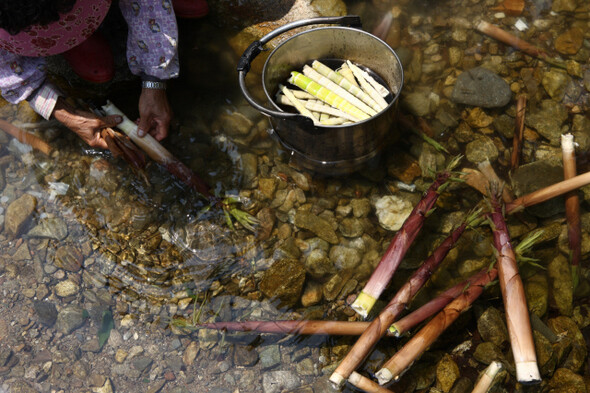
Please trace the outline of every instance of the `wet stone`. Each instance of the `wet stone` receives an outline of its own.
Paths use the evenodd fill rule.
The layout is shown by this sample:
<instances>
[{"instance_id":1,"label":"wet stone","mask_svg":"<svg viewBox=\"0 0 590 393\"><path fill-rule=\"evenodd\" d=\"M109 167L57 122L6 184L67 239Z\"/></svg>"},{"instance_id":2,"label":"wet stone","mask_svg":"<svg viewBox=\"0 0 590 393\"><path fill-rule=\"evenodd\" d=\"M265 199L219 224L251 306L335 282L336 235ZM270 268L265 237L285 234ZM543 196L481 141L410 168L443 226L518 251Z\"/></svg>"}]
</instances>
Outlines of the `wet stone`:
<instances>
[{"instance_id":1,"label":"wet stone","mask_svg":"<svg viewBox=\"0 0 590 393\"><path fill-rule=\"evenodd\" d=\"M316 235L321 238L332 244L338 244L338 238L334 230L329 222L308 211L298 210L296 213L294 223L297 227L309 230Z\"/></svg>"},{"instance_id":2,"label":"wet stone","mask_svg":"<svg viewBox=\"0 0 590 393\"><path fill-rule=\"evenodd\" d=\"M34 301L33 305L38 319L41 323L48 326L52 326L55 322L57 318L58 313L56 307L53 303L46 301Z\"/></svg>"},{"instance_id":3,"label":"wet stone","mask_svg":"<svg viewBox=\"0 0 590 393\"><path fill-rule=\"evenodd\" d=\"M525 117L525 124L534 129L545 138L549 140L552 146L560 146L561 134L561 126L568 117L567 110L560 104L552 100L545 100L541 102L540 107L532 109Z\"/></svg>"},{"instance_id":4,"label":"wet stone","mask_svg":"<svg viewBox=\"0 0 590 393\"><path fill-rule=\"evenodd\" d=\"M494 344L490 342L481 343L477 346L473 355L474 359L482 363L487 365L496 360L501 361L506 360L500 348Z\"/></svg>"},{"instance_id":5,"label":"wet stone","mask_svg":"<svg viewBox=\"0 0 590 393\"><path fill-rule=\"evenodd\" d=\"M362 222L357 218L347 218L349 217L343 219L340 223L339 228L340 232L344 237L353 238L360 237L364 233Z\"/></svg>"},{"instance_id":6,"label":"wet stone","mask_svg":"<svg viewBox=\"0 0 590 393\"><path fill-rule=\"evenodd\" d=\"M562 336L562 340L558 341L558 344L563 348L561 354L566 356L563 359L560 355L559 363L559 367L567 368L575 372L578 372L582 366L587 355L587 348L583 334L573 320L565 316L561 316L547 320L547 324L556 335ZM571 346L571 350L568 351L568 342Z\"/></svg>"},{"instance_id":7,"label":"wet stone","mask_svg":"<svg viewBox=\"0 0 590 393\"><path fill-rule=\"evenodd\" d=\"M456 103L469 105L487 108L502 107L508 104L512 95L509 85L499 76L493 72L483 67L477 67L462 73L458 77L452 92L451 100Z\"/></svg>"},{"instance_id":8,"label":"wet stone","mask_svg":"<svg viewBox=\"0 0 590 393\"><path fill-rule=\"evenodd\" d=\"M567 55L575 55L579 51L582 46L584 38L584 34L581 29L574 27L569 29L560 35L555 39L554 45L556 50L562 54Z\"/></svg>"},{"instance_id":9,"label":"wet stone","mask_svg":"<svg viewBox=\"0 0 590 393\"><path fill-rule=\"evenodd\" d=\"M467 160L473 163L479 163L485 161L486 159L493 163L498 157L499 153L497 148L491 139L486 137L480 137L467 144L465 153Z\"/></svg>"},{"instance_id":10,"label":"wet stone","mask_svg":"<svg viewBox=\"0 0 590 393\"><path fill-rule=\"evenodd\" d=\"M445 354L441 360L438 363L436 367L436 386L445 393L450 391L460 374L459 366L457 364L449 354Z\"/></svg>"},{"instance_id":11,"label":"wet stone","mask_svg":"<svg viewBox=\"0 0 590 393\"><path fill-rule=\"evenodd\" d=\"M400 229L406 219L410 214L413 208L412 204L409 201L405 200L398 196L394 195L386 195L374 201L375 213L379 220L379 224L384 228L392 231L396 231Z\"/></svg>"},{"instance_id":12,"label":"wet stone","mask_svg":"<svg viewBox=\"0 0 590 393\"><path fill-rule=\"evenodd\" d=\"M557 357L553 353L553 348L551 342L542 334L535 330L533 330L533 335L535 346L535 350L540 371L543 376L548 375L553 372L557 363Z\"/></svg>"},{"instance_id":13,"label":"wet stone","mask_svg":"<svg viewBox=\"0 0 590 393\"><path fill-rule=\"evenodd\" d=\"M306 286L301 297L301 303L303 307L308 307L317 304L321 301L323 295L322 292L322 285L316 282L308 281Z\"/></svg>"},{"instance_id":14,"label":"wet stone","mask_svg":"<svg viewBox=\"0 0 590 393\"><path fill-rule=\"evenodd\" d=\"M315 278L321 278L328 274L336 273L335 267L325 251L320 249L315 249L310 252L305 261L305 268L308 274Z\"/></svg>"},{"instance_id":15,"label":"wet stone","mask_svg":"<svg viewBox=\"0 0 590 393\"><path fill-rule=\"evenodd\" d=\"M33 196L29 194L23 194L23 195L11 203L6 210L4 226L6 231L12 236L18 236L22 231L34 212L37 204L37 199Z\"/></svg>"},{"instance_id":16,"label":"wet stone","mask_svg":"<svg viewBox=\"0 0 590 393\"><path fill-rule=\"evenodd\" d=\"M536 274L525 281L525 293L527 300L528 310L541 318L546 312L548 307L549 287L548 280L544 274Z\"/></svg>"},{"instance_id":17,"label":"wet stone","mask_svg":"<svg viewBox=\"0 0 590 393\"><path fill-rule=\"evenodd\" d=\"M78 306L74 305L67 306L58 313L56 324L56 329L60 332L65 334L69 334L76 329L83 325L86 320L86 315L83 309Z\"/></svg>"},{"instance_id":18,"label":"wet stone","mask_svg":"<svg viewBox=\"0 0 590 393\"><path fill-rule=\"evenodd\" d=\"M134 368L140 372L142 372L149 368L152 364L154 360L146 356L139 356L135 358L134 358L132 362Z\"/></svg>"},{"instance_id":19,"label":"wet stone","mask_svg":"<svg viewBox=\"0 0 590 393\"><path fill-rule=\"evenodd\" d=\"M53 239L57 240L61 240L65 239L68 233L67 225L62 219L58 218L49 218L41 220L35 227L28 231L27 236L30 237L36 237Z\"/></svg>"},{"instance_id":20,"label":"wet stone","mask_svg":"<svg viewBox=\"0 0 590 393\"><path fill-rule=\"evenodd\" d=\"M549 391L554 392L587 392L586 385L584 378L580 375L578 375L566 368L558 368L555 372L549 382L549 386L552 390Z\"/></svg>"},{"instance_id":21,"label":"wet stone","mask_svg":"<svg viewBox=\"0 0 590 393\"><path fill-rule=\"evenodd\" d=\"M500 347L504 342L508 340L508 333L504 317L500 311L494 307L490 307L484 311L477 321L478 330L483 340L491 342Z\"/></svg>"},{"instance_id":22,"label":"wet stone","mask_svg":"<svg viewBox=\"0 0 590 393\"><path fill-rule=\"evenodd\" d=\"M260 289L268 298L280 300L283 306L292 306L298 301L302 290L305 279L305 269L302 263L294 259L283 259L274 263L264 274L259 286Z\"/></svg>"},{"instance_id":23,"label":"wet stone","mask_svg":"<svg viewBox=\"0 0 590 393\"><path fill-rule=\"evenodd\" d=\"M552 304L558 309L561 315L570 316L572 315L573 307L573 281L571 273L569 261L564 255L560 254L548 264L547 273L551 286L551 292L550 292Z\"/></svg>"},{"instance_id":24,"label":"wet stone","mask_svg":"<svg viewBox=\"0 0 590 393\"><path fill-rule=\"evenodd\" d=\"M472 381L469 378L465 377L460 377L455 383L453 387L450 391L450 393L468 393L472 391L474 386Z\"/></svg>"},{"instance_id":25,"label":"wet stone","mask_svg":"<svg viewBox=\"0 0 590 393\"><path fill-rule=\"evenodd\" d=\"M61 246L56 250L54 262L55 266L66 271L75 272L79 271L83 263L84 257L81 252L78 248L72 245L65 245Z\"/></svg>"},{"instance_id":26,"label":"wet stone","mask_svg":"<svg viewBox=\"0 0 590 393\"><path fill-rule=\"evenodd\" d=\"M55 292L57 296L62 297L66 297L71 296L77 294L80 288L76 283L68 279L58 283L55 287Z\"/></svg>"},{"instance_id":27,"label":"wet stone","mask_svg":"<svg viewBox=\"0 0 590 393\"><path fill-rule=\"evenodd\" d=\"M560 101L564 98L569 82L570 84L571 79L567 73L560 70L552 69L543 75L542 84L546 91L553 100Z\"/></svg>"},{"instance_id":28,"label":"wet stone","mask_svg":"<svg viewBox=\"0 0 590 393\"><path fill-rule=\"evenodd\" d=\"M272 371L268 372L265 372L262 376L263 393L280 393L286 391L294 389L300 386L300 380L297 374L293 372L289 371Z\"/></svg>"},{"instance_id":29,"label":"wet stone","mask_svg":"<svg viewBox=\"0 0 590 393\"><path fill-rule=\"evenodd\" d=\"M267 369L273 368L278 366L281 362L280 349L278 345L269 345L258 349L259 351L258 355L260 364L262 368Z\"/></svg>"},{"instance_id":30,"label":"wet stone","mask_svg":"<svg viewBox=\"0 0 590 393\"><path fill-rule=\"evenodd\" d=\"M341 271L344 270L349 270L353 269L360 264L361 260L361 256L358 250L353 248L337 245L339 246L333 246L330 250L329 256L331 261L336 268Z\"/></svg>"},{"instance_id":31,"label":"wet stone","mask_svg":"<svg viewBox=\"0 0 590 393\"><path fill-rule=\"evenodd\" d=\"M562 12L574 12L578 6L578 0L554 0L551 7L552 11L557 13Z\"/></svg>"},{"instance_id":32,"label":"wet stone","mask_svg":"<svg viewBox=\"0 0 590 393\"><path fill-rule=\"evenodd\" d=\"M237 366L248 367L252 366L256 364L259 358L258 353L254 347L250 346L236 345L234 353L234 361Z\"/></svg>"}]
</instances>

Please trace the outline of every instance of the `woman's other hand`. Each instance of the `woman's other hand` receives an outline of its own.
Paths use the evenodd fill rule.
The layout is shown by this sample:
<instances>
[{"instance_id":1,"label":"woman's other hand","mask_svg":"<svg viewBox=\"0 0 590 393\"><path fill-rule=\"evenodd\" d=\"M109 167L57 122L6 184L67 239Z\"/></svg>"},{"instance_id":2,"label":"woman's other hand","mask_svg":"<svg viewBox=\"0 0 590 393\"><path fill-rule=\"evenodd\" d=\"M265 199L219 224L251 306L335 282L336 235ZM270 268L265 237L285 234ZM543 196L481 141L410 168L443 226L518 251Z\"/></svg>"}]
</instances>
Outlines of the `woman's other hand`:
<instances>
[{"instance_id":1,"label":"woman's other hand","mask_svg":"<svg viewBox=\"0 0 590 393\"><path fill-rule=\"evenodd\" d=\"M167 99L166 91L162 89L157 89L143 88L139 100L139 111L140 117L138 125L138 134L141 138L147 133L151 134L156 140L160 141L168 135L169 127L172 117L172 112Z\"/></svg>"},{"instance_id":2,"label":"woman's other hand","mask_svg":"<svg viewBox=\"0 0 590 393\"><path fill-rule=\"evenodd\" d=\"M90 112L72 108L64 99L59 97L53 112L53 117L77 134L89 145L96 148L108 149L107 142L101 137L101 129L109 127L114 127L122 121L121 116L117 115L99 117Z\"/></svg>"}]
</instances>

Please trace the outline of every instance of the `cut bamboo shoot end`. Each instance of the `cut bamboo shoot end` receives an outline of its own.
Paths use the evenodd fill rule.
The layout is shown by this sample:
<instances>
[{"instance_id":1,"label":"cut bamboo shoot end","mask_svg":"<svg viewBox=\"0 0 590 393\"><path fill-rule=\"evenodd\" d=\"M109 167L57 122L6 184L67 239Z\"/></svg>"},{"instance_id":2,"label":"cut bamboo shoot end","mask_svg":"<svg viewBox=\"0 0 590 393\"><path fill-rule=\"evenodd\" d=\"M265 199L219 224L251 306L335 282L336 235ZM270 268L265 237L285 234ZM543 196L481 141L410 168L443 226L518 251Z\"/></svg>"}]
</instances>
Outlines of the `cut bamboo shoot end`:
<instances>
[{"instance_id":1,"label":"cut bamboo shoot end","mask_svg":"<svg viewBox=\"0 0 590 393\"><path fill-rule=\"evenodd\" d=\"M364 318L368 317L368 314L376 302L377 299L374 297L361 291L361 292L357 297L351 306L351 308Z\"/></svg>"},{"instance_id":2,"label":"cut bamboo shoot end","mask_svg":"<svg viewBox=\"0 0 590 393\"><path fill-rule=\"evenodd\" d=\"M361 390L370 393L392 393L391 391L379 385L371 379L360 374L356 372L352 372L348 380L349 383Z\"/></svg>"},{"instance_id":3,"label":"cut bamboo shoot end","mask_svg":"<svg viewBox=\"0 0 590 393\"><path fill-rule=\"evenodd\" d=\"M381 368L376 374L376 376L380 385L384 385L390 382L394 377L389 369L385 368Z\"/></svg>"},{"instance_id":4,"label":"cut bamboo shoot end","mask_svg":"<svg viewBox=\"0 0 590 393\"><path fill-rule=\"evenodd\" d=\"M389 335L400 338L400 333L397 327L393 323L388 329Z\"/></svg>"},{"instance_id":5,"label":"cut bamboo shoot end","mask_svg":"<svg viewBox=\"0 0 590 393\"><path fill-rule=\"evenodd\" d=\"M290 100L297 110L303 115L310 118L315 124L319 120L308 110L302 102L294 96L291 90L284 86L280 84L279 88L283 93L286 97L286 98Z\"/></svg>"},{"instance_id":6,"label":"cut bamboo shoot end","mask_svg":"<svg viewBox=\"0 0 590 393\"><path fill-rule=\"evenodd\" d=\"M563 134L561 135L561 139L562 151L565 153L571 153L575 152L575 148L574 137L572 134Z\"/></svg>"},{"instance_id":7,"label":"cut bamboo shoot end","mask_svg":"<svg viewBox=\"0 0 590 393\"><path fill-rule=\"evenodd\" d=\"M342 389L346 381L345 380L340 374L334 372L330 377L329 380L332 384L334 388L339 390Z\"/></svg>"},{"instance_id":8,"label":"cut bamboo shoot end","mask_svg":"<svg viewBox=\"0 0 590 393\"><path fill-rule=\"evenodd\" d=\"M494 379L498 373L502 368L502 364L497 361L493 361L486 369L477 382L474 388L471 393L486 393L492 385Z\"/></svg>"},{"instance_id":9,"label":"cut bamboo shoot end","mask_svg":"<svg viewBox=\"0 0 590 393\"><path fill-rule=\"evenodd\" d=\"M526 362L519 362L515 364L516 368L516 374L518 382L527 385L537 384L541 382L541 378L537 363L536 361L530 361Z\"/></svg>"}]
</instances>

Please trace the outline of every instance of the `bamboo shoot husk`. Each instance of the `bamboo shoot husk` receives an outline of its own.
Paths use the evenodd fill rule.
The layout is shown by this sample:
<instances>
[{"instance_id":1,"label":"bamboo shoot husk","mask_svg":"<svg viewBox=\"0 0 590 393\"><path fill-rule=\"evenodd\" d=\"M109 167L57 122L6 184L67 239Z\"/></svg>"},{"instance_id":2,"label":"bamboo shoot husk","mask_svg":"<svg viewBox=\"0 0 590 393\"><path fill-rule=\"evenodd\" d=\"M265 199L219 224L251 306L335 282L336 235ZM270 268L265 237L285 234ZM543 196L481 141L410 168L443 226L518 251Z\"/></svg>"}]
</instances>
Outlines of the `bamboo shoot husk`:
<instances>
[{"instance_id":1,"label":"bamboo shoot husk","mask_svg":"<svg viewBox=\"0 0 590 393\"><path fill-rule=\"evenodd\" d=\"M459 296L450 303L417 333L391 358L384 364L383 368L376 373L380 385L386 384L392 380L398 380L403 373L459 316L463 312L468 309L473 302L480 296L487 284L495 279L497 273L496 269L492 269L471 285Z\"/></svg>"},{"instance_id":2,"label":"bamboo shoot husk","mask_svg":"<svg viewBox=\"0 0 590 393\"><path fill-rule=\"evenodd\" d=\"M524 384L533 384L541 382L536 356L535 349L524 287L519 274L515 255L510 240L509 234L502 211L502 207L495 195L491 195L491 202L492 210L490 214L495 247L497 251L497 266L501 290L505 309L506 319L516 370L517 381Z\"/></svg>"},{"instance_id":3,"label":"bamboo shoot husk","mask_svg":"<svg viewBox=\"0 0 590 393\"><path fill-rule=\"evenodd\" d=\"M578 282L578 269L581 259L581 231L579 199L577 191L571 191L566 194L566 217L567 221L571 271L574 284L574 290L577 286ZM564 175L564 179L570 179L576 176L576 164L574 138L573 134L561 135L562 152Z\"/></svg>"},{"instance_id":4,"label":"bamboo shoot husk","mask_svg":"<svg viewBox=\"0 0 590 393\"><path fill-rule=\"evenodd\" d=\"M382 110L381 106L359 87L355 84L353 84L341 74L333 70L319 61L315 60L312 64L312 66L317 72L326 77L339 86L340 86L367 105L376 113Z\"/></svg>"},{"instance_id":5,"label":"bamboo shoot husk","mask_svg":"<svg viewBox=\"0 0 590 393\"><path fill-rule=\"evenodd\" d=\"M0 119L0 128L2 130L16 139L20 142L29 145L35 149L38 150L46 155L50 155L52 151L52 147L40 138L33 134L17 127L7 121Z\"/></svg>"}]
</instances>

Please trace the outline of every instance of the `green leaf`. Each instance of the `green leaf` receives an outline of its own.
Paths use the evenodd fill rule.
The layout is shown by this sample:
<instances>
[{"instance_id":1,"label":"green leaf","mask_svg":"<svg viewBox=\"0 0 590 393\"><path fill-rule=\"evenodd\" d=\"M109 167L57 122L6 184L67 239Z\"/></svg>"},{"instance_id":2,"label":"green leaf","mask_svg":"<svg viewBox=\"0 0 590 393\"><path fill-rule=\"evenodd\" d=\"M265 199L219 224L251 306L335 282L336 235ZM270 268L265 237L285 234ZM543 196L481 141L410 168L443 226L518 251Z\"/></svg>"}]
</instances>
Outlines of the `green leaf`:
<instances>
[{"instance_id":1,"label":"green leaf","mask_svg":"<svg viewBox=\"0 0 590 393\"><path fill-rule=\"evenodd\" d=\"M102 314L102 320L100 328L98 332L99 347L102 348L108 339L110 335L110 333L114 326L114 323L111 311L106 309Z\"/></svg>"}]
</instances>

